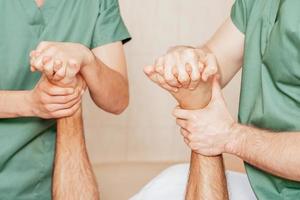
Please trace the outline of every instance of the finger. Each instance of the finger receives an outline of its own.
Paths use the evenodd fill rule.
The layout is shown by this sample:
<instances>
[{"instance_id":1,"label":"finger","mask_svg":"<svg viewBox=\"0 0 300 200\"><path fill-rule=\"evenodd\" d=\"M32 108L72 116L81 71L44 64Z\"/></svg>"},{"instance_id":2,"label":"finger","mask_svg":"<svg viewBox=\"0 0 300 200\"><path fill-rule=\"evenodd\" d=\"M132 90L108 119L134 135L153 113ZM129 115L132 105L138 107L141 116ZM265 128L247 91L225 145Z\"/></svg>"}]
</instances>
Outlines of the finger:
<instances>
[{"instance_id":1,"label":"finger","mask_svg":"<svg viewBox=\"0 0 300 200\"><path fill-rule=\"evenodd\" d=\"M62 67L54 74L53 79L55 81L59 81L63 80L66 76L66 71L67 65L66 63L62 63Z\"/></svg>"},{"instance_id":2,"label":"finger","mask_svg":"<svg viewBox=\"0 0 300 200\"><path fill-rule=\"evenodd\" d=\"M62 61L60 60L55 60L53 65L53 69L55 73L56 72L60 70L62 66Z\"/></svg>"},{"instance_id":3,"label":"finger","mask_svg":"<svg viewBox=\"0 0 300 200\"><path fill-rule=\"evenodd\" d=\"M187 136L191 133L190 132L183 128L181 128L180 131L182 136L185 137L189 137Z\"/></svg>"},{"instance_id":4,"label":"finger","mask_svg":"<svg viewBox=\"0 0 300 200\"><path fill-rule=\"evenodd\" d=\"M179 60L177 65L178 67L178 79L179 83L185 88L189 88L188 87L190 83L190 77L187 71L188 70L190 69L187 69L185 64L181 63L180 62Z\"/></svg>"},{"instance_id":5,"label":"finger","mask_svg":"<svg viewBox=\"0 0 300 200\"><path fill-rule=\"evenodd\" d=\"M205 67L202 61L198 61L198 69L201 74L204 70L204 66Z\"/></svg>"},{"instance_id":6,"label":"finger","mask_svg":"<svg viewBox=\"0 0 300 200\"><path fill-rule=\"evenodd\" d=\"M78 72L77 69L79 69L79 65L76 61L72 60L69 60L67 64L66 75L66 77L70 78L74 78Z\"/></svg>"},{"instance_id":7,"label":"finger","mask_svg":"<svg viewBox=\"0 0 300 200\"><path fill-rule=\"evenodd\" d=\"M178 88L174 87L171 87L161 75L157 73L152 74L149 78L150 78L150 79L161 87L171 92L178 92Z\"/></svg>"},{"instance_id":8,"label":"finger","mask_svg":"<svg viewBox=\"0 0 300 200\"><path fill-rule=\"evenodd\" d=\"M179 87L179 83L173 73L173 67L175 66L171 65L167 65L167 63L164 67L164 78L169 85L175 87Z\"/></svg>"},{"instance_id":9,"label":"finger","mask_svg":"<svg viewBox=\"0 0 300 200\"><path fill-rule=\"evenodd\" d=\"M189 146L190 141L186 138L184 138L184 141L187 146Z\"/></svg>"},{"instance_id":10,"label":"finger","mask_svg":"<svg viewBox=\"0 0 300 200\"><path fill-rule=\"evenodd\" d=\"M53 113L54 118L59 118L68 117L74 114L74 113L80 109L81 105L81 101L80 101L72 107L68 109L60 110L57 111Z\"/></svg>"},{"instance_id":11,"label":"finger","mask_svg":"<svg viewBox=\"0 0 300 200\"><path fill-rule=\"evenodd\" d=\"M52 87L48 88L43 88L43 91L47 94L52 96L56 96L69 95L74 93L75 92L73 88L64 88L52 85Z\"/></svg>"},{"instance_id":12,"label":"finger","mask_svg":"<svg viewBox=\"0 0 300 200\"><path fill-rule=\"evenodd\" d=\"M198 64L195 60L191 60L189 63L189 65L190 65L192 69L191 74L190 76L191 80L189 87L189 89L194 90L198 85L201 77Z\"/></svg>"},{"instance_id":13,"label":"finger","mask_svg":"<svg viewBox=\"0 0 300 200\"><path fill-rule=\"evenodd\" d=\"M78 96L78 97L66 103L58 104L49 104L47 107L47 109L51 112L56 112L54 111L69 109L79 102L81 101L81 96Z\"/></svg>"},{"instance_id":14,"label":"finger","mask_svg":"<svg viewBox=\"0 0 300 200\"><path fill-rule=\"evenodd\" d=\"M218 66L215 56L211 54L207 54L207 57L204 70L202 74L202 79L203 81L207 81L209 78L210 77L218 72Z\"/></svg>"},{"instance_id":15,"label":"finger","mask_svg":"<svg viewBox=\"0 0 300 200\"><path fill-rule=\"evenodd\" d=\"M176 124L180 126L180 127L184 129L188 129L188 121L187 120L177 119L176 120Z\"/></svg>"},{"instance_id":16,"label":"finger","mask_svg":"<svg viewBox=\"0 0 300 200\"><path fill-rule=\"evenodd\" d=\"M50 104L65 104L78 98L82 96L82 90L78 90L80 89L76 90L73 94L68 95L54 96L50 96L48 97L49 101L44 102Z\"/></svg>"},{"instance_id":17,"label":"finger","mask_svg":"<svg viewBox=\"0 0 300 200\"><path fill-rule=\"evenodd\" d=\"M193 115L194 117L193 112L195 111L191 110L186 110L176 107L173 111L173 116L177 118L188 120L193 119Z\"/></svg>"},{"instance_id":18,"label":"finger","mask_svg":"<svg viewBox=\"0 0 300 200\"><path fill-rule=\"evenodd\" d=\"M161 75L163 76L164 72L164 62L165 64L164 59L164 57L162 56L158 58L155 63L155 71Z\"/></svg>"},{"instance_id":19,"label":"finger","mask_svg":"<svg viewBox=\"0 0 300 200\"><path fill-rule=\"evenodd\" d=\"M30 61L31 70L34 71L39 70L37 66L35 66L36 61L38 56L40 56L41 53L37 51L32 51L30 54L30 58L31 56Z\"/></svg>"},{"instance_id":20,"label":"finger","mask_svg":"<svg viewBox=\"0 0 300 200\"><path fill-rule=\"evenodd\" d=\"M44 70L44 61L46 62L49 58L49 57L42 53L41 53L33 59L32 60L31 65L35 67L36 69L37 70L41 72L44 72L45 68Z\"/></svg>"},{"instance_id":21,"label":"finger","mask_svg":"<svg viewBox=\"0 0 300 200\"><path fill-rule=\"evenodd\" d=\"M172 68L176 67L176 63L174 61L172 56L168 55L167 54L165 63L164 68L164 78L169 85L173 87L177 87L177 88L181 86L177 79L174 75L174 69Z\"/></svg>"},{"instance_id":22,"label":"finger","mask_svg":"<svg viewBox=\"0 0 300 200\"><path fill-rule=\"evenodd\" d=\"M177 92L178 90L178 88L169 86L163 77L158 73L155 71L155 67L153 66L146 66L144 69L144 73L147 75L150 80L167 90L173 92Z\"/></svg>"},{"instance_id":23,"label":"finger","mask_svg":"<svg viewBox=\"0 0 300 200\"><path fill-rule=\"evenodd\" d=\"M29 55L31 59L32 58L37 56L37 54L36 56L37 52L36 50L32 50Z\"/></svg>"},{"instance_id":24,"label":"finger","mask_svg":"<svg viewBox=\"0 0 300 200\"><path fill-rule=\"evenodd\" d=\"M51 80L53 76L54 72L53 66L54 64L53 58L52 60L51 57L44 57L43 60L44 72L48 78L49 79Z\"/></svg>"}]
</instances>

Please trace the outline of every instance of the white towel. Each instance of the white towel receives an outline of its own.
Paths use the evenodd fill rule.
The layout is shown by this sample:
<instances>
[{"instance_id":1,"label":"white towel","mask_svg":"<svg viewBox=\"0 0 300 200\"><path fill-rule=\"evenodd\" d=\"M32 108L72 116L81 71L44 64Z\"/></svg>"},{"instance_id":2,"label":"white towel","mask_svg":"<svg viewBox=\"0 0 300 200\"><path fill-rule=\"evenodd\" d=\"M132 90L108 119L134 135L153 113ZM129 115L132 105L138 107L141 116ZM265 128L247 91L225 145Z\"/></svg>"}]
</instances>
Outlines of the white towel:
<instances>
[{"instance_id":1,"label":"white towel","mask_svg":"<svg viewBox=\"0 0 300 200\"><path fill-rule=\"evenodd\" d=\"M189 164L180 164L171 167L165 170L156 177L145 186L141 190L140 192L129 200L184 200L185 189L187 182L189 168ZM229 171L226 174L230 199L231 200L257 200L252 190L247 177L246 174Z\"/></svg>"}]
</instances>

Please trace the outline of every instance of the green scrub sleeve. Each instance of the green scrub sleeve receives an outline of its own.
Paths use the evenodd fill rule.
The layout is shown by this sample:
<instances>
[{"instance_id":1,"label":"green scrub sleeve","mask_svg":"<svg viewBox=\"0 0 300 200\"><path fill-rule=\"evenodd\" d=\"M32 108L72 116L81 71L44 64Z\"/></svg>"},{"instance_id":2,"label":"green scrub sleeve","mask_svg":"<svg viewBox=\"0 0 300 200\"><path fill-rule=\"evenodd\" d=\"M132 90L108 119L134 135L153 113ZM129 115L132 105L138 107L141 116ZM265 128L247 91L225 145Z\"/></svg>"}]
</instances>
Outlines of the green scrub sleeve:
<instances>
[{"instance_id":1,"label":"green scrub sleeve","mask_svg":"<svg viewBox=\"0 0 300 200\"><path fill-rule=\"evenodd\" d=\"M121 41L124 43L128 42L131 38L122 18L120 12L118 0L101 0L98 18L97 19L94 30L91 47L94 48L107 44L119 41Z\"/></svg>"},{"instance_id":2,"label":"green scrub sleeve","mask_svg":"<svg viewBox=\"0 0 300 200\"><path fill-rule=\"evenodd\" d=\"M246 31L247 23L247 10L246 5L244 0L236 0L233 6L232 5L231 14L231 19L232 21L239 30L243 33L247 32Z\"/></svg>"}]
</instances>

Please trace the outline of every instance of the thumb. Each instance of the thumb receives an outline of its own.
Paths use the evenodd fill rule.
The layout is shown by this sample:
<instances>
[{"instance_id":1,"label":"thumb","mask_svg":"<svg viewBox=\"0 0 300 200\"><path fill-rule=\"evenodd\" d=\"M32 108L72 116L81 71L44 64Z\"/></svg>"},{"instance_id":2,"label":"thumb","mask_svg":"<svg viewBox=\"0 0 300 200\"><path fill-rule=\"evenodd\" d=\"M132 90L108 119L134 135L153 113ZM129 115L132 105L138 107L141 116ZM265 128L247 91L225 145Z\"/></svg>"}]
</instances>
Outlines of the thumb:
<instances>
[{"instance_id":1,"label":"thumb","mask_svg":"<svg viewBox=\"0 0 300 200\"><path fill-rule=\"evenodd\" d=\"M212 98L210 98L214 101L218 100L219 99L223 98L222 90L220 86L219 80L220 78L220 74L219 76L218 74L214 76L212 86Z\"/></svg>"}]
</instances>

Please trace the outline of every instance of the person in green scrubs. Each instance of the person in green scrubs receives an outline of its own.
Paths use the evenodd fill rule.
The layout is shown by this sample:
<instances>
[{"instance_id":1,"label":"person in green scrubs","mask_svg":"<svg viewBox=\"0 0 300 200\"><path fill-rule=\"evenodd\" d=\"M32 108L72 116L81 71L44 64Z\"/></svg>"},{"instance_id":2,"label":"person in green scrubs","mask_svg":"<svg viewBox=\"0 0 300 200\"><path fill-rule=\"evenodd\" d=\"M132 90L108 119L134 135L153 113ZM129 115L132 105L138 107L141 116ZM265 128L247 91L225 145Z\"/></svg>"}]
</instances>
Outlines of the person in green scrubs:
<instances>
[{"instance_id":1,"label":"person in green scrubs","mask_svg":"<svg viewBox=\"0 0 300 200\"><path fill-rule=\"evenodd\" d=\"M67 117L75 113L79 106L85 83L89 89L92 99L102 109L110 113L119 114L128 106L128 85L125 56L123 50L123 43L128 41L130 37L121 17L117 0L92 0L88 1L66 0L2 0L0 4L0 139L0 199L7 200L44 200L51 199L51 189L56 130L56 118ZM30 52L42 46L46 49L52 49L51 59L55 65L55 61L64 62L64 57L77 61L80 80L75 87L65 88L54 85L41 73L31 73L30 67L38 67L39 63L30 63ZM36 52L36 56L43 52ZM63 57L57 58L58 54Z\"/></svg>"},{"instance_id":2,"label":"person in green scrubs","mask_svg":"<svg viewBox=\"0 0 300 200\"><path fill-rule=\"evenodd\" d=\"M173 93L180 92L183 88L190 88L190 93L184 98L192 98L196 91L195 86L210 77L209 81L213 80L212 97L208 106L201 110L184 110L177 107L173 113L186 143L191 149L205 156L215 156L224 153L229 153L237 156L244 160L249 180L257 199L268 200L291 200L300 199L300 157L299 153L300 147L300 16L299 10L300 6L300 0L236 0L231 11L231 16L219 29L216 33L204 46L195 48L191 47L175 47L164 56L159 58L153 66L147 67L145 71L149 78L165 89ZM238 122L231 116L224 101L221 90L234 76L242 67L242 85L241 89ZM213 78L214 65L217 65L220 78ZM239 199L250 199L248 195ZM200 63L199 68L195 67L195 63Z\"/></svg>"}]
</instances>

